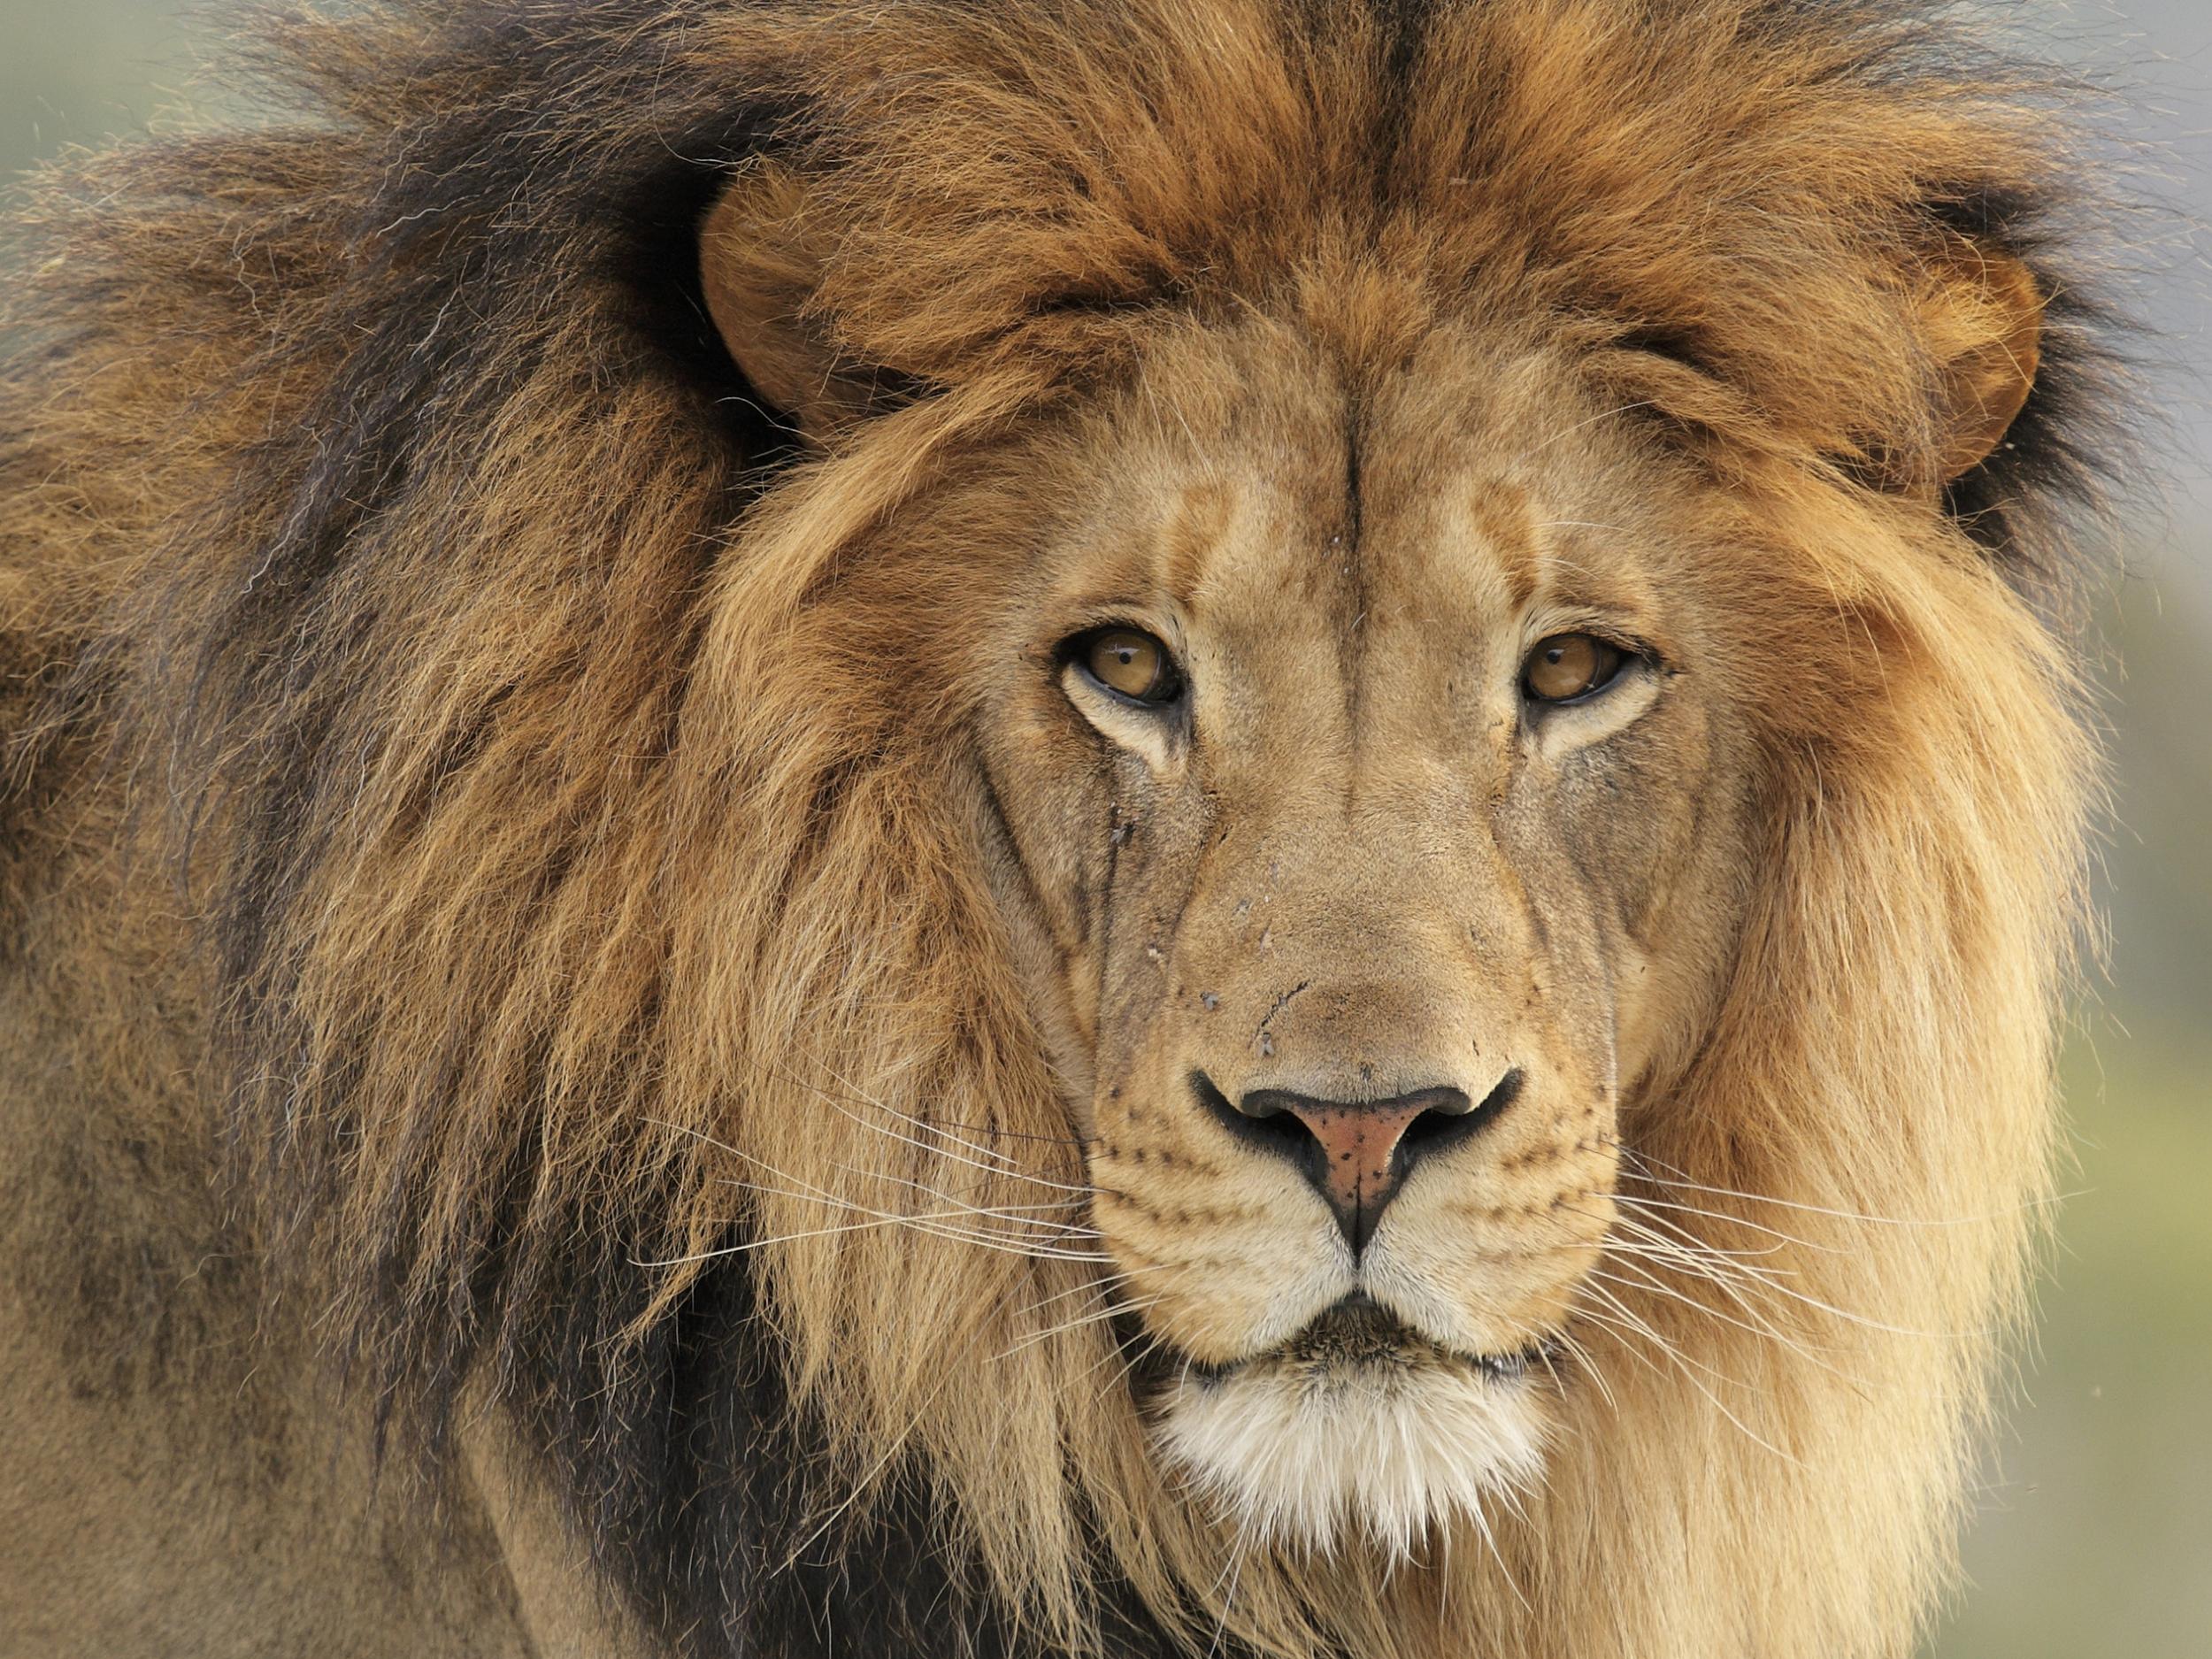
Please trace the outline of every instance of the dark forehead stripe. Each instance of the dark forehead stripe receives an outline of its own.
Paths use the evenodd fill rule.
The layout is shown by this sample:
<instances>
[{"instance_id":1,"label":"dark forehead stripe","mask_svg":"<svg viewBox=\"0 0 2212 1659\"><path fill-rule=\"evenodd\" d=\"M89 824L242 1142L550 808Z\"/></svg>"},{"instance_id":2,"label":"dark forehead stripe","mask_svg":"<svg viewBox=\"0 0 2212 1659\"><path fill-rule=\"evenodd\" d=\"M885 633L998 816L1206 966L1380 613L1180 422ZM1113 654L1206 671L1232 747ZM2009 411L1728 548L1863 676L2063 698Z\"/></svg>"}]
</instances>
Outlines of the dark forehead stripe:
<instances>
[{"instance_id":1,"label":"dark forehead stripe","mask_svg":"<svg viewBox=\"0 0 2212 1659\"><path fill-rule=\"evenodd\" d=\"M1479 552L1495 562L1510 605L1517 610L1527 605L1539 591L1540 565L1525 491L1509 480L1495 480L1478 484L1470 493L1467 511L1482 543Z\"/></svg>"},{"instance_id":2,"label":"dark forehead stripe","mask_svg":"<svg viewBox=\"0 0 2212 1659\"><path fill-rule=\"evenodd\" d=\"M1194 610L1210 560L1227 533L1233 518L1233 501L1227 486L1203 480L1183 487L1169 513L1163 533L1164 590L1187 612Z\"/></svg>"}]
</instances>

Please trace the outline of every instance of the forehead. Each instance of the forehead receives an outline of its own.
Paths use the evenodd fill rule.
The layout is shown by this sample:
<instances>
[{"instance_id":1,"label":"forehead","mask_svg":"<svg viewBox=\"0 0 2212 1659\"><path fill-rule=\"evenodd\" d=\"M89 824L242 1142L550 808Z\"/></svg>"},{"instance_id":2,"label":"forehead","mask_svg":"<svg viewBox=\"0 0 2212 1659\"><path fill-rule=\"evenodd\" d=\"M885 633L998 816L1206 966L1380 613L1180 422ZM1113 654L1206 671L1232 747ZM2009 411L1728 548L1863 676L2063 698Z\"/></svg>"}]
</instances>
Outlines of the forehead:
<instances>
[{"instance_id":1,"label":"forehead","mask_svg":"<svg viewBox=\"0 0 2212 1659\"><path fill-rule=\"evenodd\" d=\"M1048 580L1061 603L1079 611L1139 602L1171 608L1178 624L1209 633L1486 628L1543 613L1597 612L1658 628L1682 483L1615 400L1578 379L1571 360L1535 341L1455 323L1432 326L1383 359L1355 360L1309 331L1259 320L1233 329L1184 328L1162 341L1135 382L1096 415L1081 453L1090 475Z\"/></svg>"}]
</instances>

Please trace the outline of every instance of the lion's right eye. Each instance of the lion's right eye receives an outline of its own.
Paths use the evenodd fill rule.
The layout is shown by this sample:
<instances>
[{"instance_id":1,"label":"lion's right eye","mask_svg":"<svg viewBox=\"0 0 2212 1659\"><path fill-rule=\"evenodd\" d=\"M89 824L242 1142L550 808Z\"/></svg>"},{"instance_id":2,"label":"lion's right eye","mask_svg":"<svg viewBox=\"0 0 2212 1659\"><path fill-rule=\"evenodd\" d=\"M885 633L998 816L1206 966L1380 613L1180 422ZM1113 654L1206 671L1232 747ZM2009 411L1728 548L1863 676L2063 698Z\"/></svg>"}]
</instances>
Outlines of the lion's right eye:
<instances>
[{"instance_id":1,"label":"lion's right eye","mask_svg":"<svg viewBox=\"0 0 2212 1659\"><path fill-rule=\"evenodd\" d=\"M1098 630L1078 639L1069 656L1090 679L1118 695L1150 706L1164 706L1182 693L1182 676L1166 646L1152 635L1135 629L1116 627Z\"/></svg>"},{"instance_id":2,"label":"lion's right eye","mask_svg":"<svg viewBox=\"0 0 2212 1659\"><path fill-rule=\"evenodd\" d=\"M1622 648L1586 633L1571 633L1554 635L1541 641L1532 650L1523 666L1523 684L1525 695L1540 703L1566 703L1594 695L1613 681L1627 657Z\"/></svg>"}]
</instances>

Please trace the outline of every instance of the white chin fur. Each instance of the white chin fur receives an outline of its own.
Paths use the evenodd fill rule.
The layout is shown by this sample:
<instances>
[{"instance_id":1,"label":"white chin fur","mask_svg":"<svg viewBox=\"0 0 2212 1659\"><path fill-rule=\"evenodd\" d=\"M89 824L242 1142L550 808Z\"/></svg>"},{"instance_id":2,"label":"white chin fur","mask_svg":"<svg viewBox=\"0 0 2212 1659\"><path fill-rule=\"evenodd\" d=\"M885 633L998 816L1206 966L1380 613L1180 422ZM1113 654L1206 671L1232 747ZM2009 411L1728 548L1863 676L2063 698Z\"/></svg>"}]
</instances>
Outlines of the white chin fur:
<instances>
[{"instance_id":1,"label":"white chin fur","mask_svg":"<svg viewBox=\"0 0 2212 1659\"><path fill-rule=\"evenodd\" d=\"M1164 1397L1156 1432L1168 1458L1252 1537L1328 1550L1356 1527L1394 1556L1409 1556L1432 1526L1458 1511L1478 1516L1485 1495L1526 1484L1538 1473L1542 1459L1542 1422L1525 1381L1499 1379L1464 1362L1440 1359L1413 1365L1378 1363L1319 1367L1275 1358L1249 1364L1217 1379L1184 1381Z\"/></svg>"}]
</instances>

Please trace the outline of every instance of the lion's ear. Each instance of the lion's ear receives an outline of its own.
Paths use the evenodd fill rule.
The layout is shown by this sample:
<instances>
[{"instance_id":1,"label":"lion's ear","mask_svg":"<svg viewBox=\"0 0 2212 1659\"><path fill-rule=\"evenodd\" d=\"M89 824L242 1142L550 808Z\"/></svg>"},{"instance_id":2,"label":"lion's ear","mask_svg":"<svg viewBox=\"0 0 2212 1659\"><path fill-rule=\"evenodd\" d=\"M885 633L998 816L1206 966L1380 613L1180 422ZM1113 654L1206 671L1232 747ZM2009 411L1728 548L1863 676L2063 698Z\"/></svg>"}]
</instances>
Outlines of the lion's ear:
<instances>
[{"instance_id":1,"label":"lion's ear","mask_svg":"<svg viewBox=\"0 0 2212 1659\"><path fill-rule=\"evenodd\" d=\"M705 218L700 232L700 272L707 308L733 361L762 397L795 420L805 437L817 442L869 411L877 378L841 359L820 319L810 311L823 265L823 248L807 219L803 186L796 173L769 160L752 162L731 181Z\"/></svg>"},{"instance_id":2,"label":"lion's ear","mask_svg":"<svg viewBox=\"0 0 2212 1659\"><path fill-rule=\"evenodd\" d=\"M2039 369L2045 298L2026 265L2012 256L1957 235L1926 269L1918 303L1924 339L1937 372L1934 462L1940 481L1947 485L1982 463L2001 442L2030 396Z\"/></svg>"}]
</instances>

